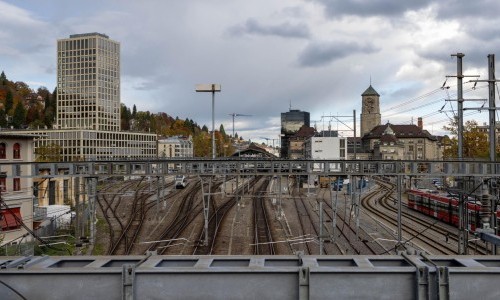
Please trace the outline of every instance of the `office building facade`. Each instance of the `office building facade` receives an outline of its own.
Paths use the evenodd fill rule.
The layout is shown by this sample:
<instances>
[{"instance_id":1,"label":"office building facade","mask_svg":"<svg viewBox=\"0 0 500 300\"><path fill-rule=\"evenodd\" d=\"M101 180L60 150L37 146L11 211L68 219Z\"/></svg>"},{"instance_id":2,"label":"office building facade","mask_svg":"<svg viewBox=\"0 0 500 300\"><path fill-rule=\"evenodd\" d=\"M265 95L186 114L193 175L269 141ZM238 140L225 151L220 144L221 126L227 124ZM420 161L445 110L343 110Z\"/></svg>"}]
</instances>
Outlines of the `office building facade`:
<instances>
[{"instance_id":1,"label":"office building facade","mask_svg":"<svg viewBox=\"0 0 500 300\"><path fill-rule=\"evenodd\" d=\"M310 113L305 111L295 110L290 109L290 112L281 113L281 147L280 156L283 158L288 158L289 154L289 141L292 136L299 131L302 126L310 127Z\"/></svg>"},{"instance_id":2,"label":"office building facade","mask_svg":"<svg viewBox=\"0 0 500 300\"><path fill-rule=\"evenodd\" d=\"M88 33L86 34L75 34L66 39L60 39L57 43L57 57L58 61L57 74L57 112L56 119L57 129L81 129L105 131L120 131L120 44L112 40L106 35L98 33Z\"/></svg>"}]
</instances>

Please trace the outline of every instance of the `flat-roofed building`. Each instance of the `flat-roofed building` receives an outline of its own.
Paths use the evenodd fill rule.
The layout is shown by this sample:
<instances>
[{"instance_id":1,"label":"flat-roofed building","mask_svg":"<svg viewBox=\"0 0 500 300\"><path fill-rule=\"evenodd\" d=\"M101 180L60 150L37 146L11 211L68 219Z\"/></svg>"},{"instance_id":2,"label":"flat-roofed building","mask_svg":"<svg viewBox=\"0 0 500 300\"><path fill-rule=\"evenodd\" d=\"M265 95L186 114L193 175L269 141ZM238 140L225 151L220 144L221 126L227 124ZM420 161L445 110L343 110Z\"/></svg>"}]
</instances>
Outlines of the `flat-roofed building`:
<instances>
[{"instance_id":1,"label":"flat-roofed building","mask_svg":"<svg viewBox=\"0 0 500 300\"><path fill-rule=\"evenodd\" d=\"M72 34L69 38L57 40L57 107L56 122L58 129L82 129L106 131L120 131L120 43L111 39L106 35L98 33L86 33L84 34Z\"/></svg>"},{"instance_id":2,"label":"flat-roofed building","mask_svg":"<svg viewBox=\"0 0 500 300\"><path fill-rule=\"evenodd\" d=\"M0 168L0 187L1 191L0 204L0 238L1 244L3 250L8 249L10 244L17 244L27 242L33 240L29 234L27 228L31 231L33 230L33 180L29 176L31 173L31 165L21 163L33 161L33 136L28 135L0 133L0 161L2 164Z\"/></svg>"},{"instance_id":3,"label":"flat-roofed building","mask_svg":"<svg viewBox=\"0 0 500 300\"><path fill-rule=\"evenodd\" d=\"M191 136L187 137L183 136L174 136L161 139L158 140L158 157L181 158L190 158L194 156L193 151L193 142Z\"/></svg>"}]
</instances>

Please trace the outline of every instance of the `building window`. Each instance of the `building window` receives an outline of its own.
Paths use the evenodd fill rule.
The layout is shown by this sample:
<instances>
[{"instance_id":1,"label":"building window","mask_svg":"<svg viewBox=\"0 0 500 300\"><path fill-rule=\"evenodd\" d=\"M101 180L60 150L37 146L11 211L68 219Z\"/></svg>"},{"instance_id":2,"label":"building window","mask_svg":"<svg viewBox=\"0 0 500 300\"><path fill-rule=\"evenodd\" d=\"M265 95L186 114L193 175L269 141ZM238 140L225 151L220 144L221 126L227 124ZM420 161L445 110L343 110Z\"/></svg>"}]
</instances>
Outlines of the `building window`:
<instances>
[{"instance_id":1,"label":"building window","mask_svg":"<svg viewBox=\"0 0 500 300\"><path fill-rule=\"evenodd\" d=\"M6 176L2 176L1 178L0 176L0 188L2 192L5 192L6 190Z\"/></svg>"},{"instance_id":2,"label":"building window","mask_svg":"<svg viewBox=\"0 0 500 300\"><path fill-rule=\"evenodd\" d=\"M13 149L13 158L16 159L20 159L21 157L20 153L21 151L21 147L19 143L15 143Z\"/></svg>"},{"instance_id":3,"label":"building window","mask_svg":"<svg viewBox=\"0 0 500 300\"><path fill-rule=\"evenodd\" d=\"M0 159L6 159L6 144L4 143L0 143Z\"/></svg>"},{"instance_id":4,"label":"building window","mask_svg":"<svg viewBox=\"0 0 500 300\"><path fill-rule=\"evenodd\" d=\"M13 190L16 191L20 191L21 189L21 187L20 178L14 178L13 181Z\"/></svg>"}]
</instances>

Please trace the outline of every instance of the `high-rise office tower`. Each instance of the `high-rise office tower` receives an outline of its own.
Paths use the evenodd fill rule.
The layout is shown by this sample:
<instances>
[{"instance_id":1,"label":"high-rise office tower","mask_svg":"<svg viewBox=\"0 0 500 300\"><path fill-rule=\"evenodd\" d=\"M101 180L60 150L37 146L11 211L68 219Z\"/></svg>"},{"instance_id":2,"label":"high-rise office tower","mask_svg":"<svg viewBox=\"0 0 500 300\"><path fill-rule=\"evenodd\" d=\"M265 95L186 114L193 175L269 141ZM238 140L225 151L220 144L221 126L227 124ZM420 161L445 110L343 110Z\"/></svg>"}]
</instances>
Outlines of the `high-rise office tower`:
<instances>
[{"instance_id":1,"label":"high-rise office tower","mask_svg":"<svg viewBox=\"0 0 500 300\"><path fill-rule=\"evenodd\" d=\"M57 108L56 123L59 129L81 129L105 131L120 131L120 44L112 40L106 35L98 33L86 33L84 34L75 34L66 39L59 39L57 45L57 67Z\"/></svg>"},{"instance_id":2,"label":"high-rise office tower","mask_svg":"<svg viewBox=\"0 0 500 300\"><path fill-rule=\"evenodd\" d=\"M305 111L295 110L290 109L290 112L281 113L281 147L280 156L283 158L288 158L289 154L289 140L292 135L299 131L300 128L304 125L308 127L310 126L310 113Z\"/></svg>"}]
</instances>

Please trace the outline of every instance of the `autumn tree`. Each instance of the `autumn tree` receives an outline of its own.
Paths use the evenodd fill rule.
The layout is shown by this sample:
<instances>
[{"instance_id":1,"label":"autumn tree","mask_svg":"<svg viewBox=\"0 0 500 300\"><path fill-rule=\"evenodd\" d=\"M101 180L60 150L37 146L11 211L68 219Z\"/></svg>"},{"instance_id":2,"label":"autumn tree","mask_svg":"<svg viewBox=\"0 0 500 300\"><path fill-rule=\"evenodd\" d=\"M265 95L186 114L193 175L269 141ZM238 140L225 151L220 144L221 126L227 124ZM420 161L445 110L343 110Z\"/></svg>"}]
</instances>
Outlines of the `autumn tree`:
<instances>
[{"instance_id":1,"label":"autumn tree","mask_svg":"<svg viewBox=\"0 0 500 300\"><path fill-rule=\"evenodd\" d=\"M194 156L197 157L209 157L211 153L211 137L207 132L203 131L199 133L201 134L196 135L193 139Z\"/></svg>"},{"instance_id":2,"label":"autumn tree","mask_svg":"<svg viewBox=\"0 0 500 300\"><path fill-rule=\"evenodd\" d=\"M35 153L36 156L35 161L40 162L57 162L62 161L62 150L61 146L58 145L53 143L54 144L47 145L43 145L36 148Z\"/></svg>"},{"instance_id":3,"label":"autumn tree","mask_svg":"<svg viewBox=\"0 0 500 300\"><path fill-rule=\"evenodd\" d=\"M18 94L23 98L24 98L31 93L33 93L33 91L26 83L21 81L17 81L16 83L15 81L15 88Z\"/></svg>"},{"instance_id":4,"label":"autumn tree","mask_svg":"<svg viewBox=\"0 0 500 300\"><path fill-rule=\"evenodd\" d=\"M463 147L463 158L487 158L489 154L489 144L487 134L479 130L477 122L474 120L470 120L465 122L462 135ZM444 158L458 158L458 118L456 117L447 125L442 128L452 133L453 137L446 141L445 140Z\"/></svg>"}]
</instances>

